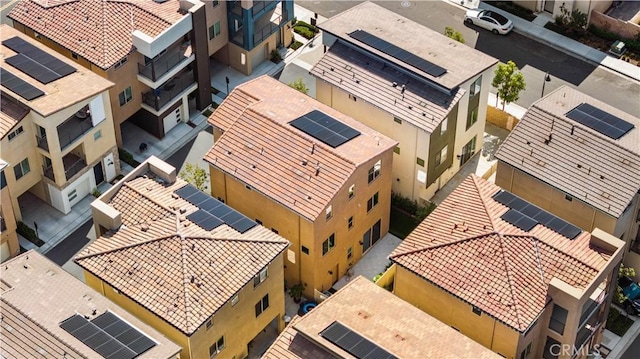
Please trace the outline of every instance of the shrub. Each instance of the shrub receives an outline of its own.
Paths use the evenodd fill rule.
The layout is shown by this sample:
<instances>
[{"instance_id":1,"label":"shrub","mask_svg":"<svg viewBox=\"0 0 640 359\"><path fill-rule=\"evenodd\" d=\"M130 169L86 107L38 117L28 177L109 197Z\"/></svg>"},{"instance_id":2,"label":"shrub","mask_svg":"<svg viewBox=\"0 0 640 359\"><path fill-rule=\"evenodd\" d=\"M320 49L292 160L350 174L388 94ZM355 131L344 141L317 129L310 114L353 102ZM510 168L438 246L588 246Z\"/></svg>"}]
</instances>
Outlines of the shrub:
<instances>
[{"instance_id":1,"label":"shrub","mask_svg":"<svg viewBox=\"0 0 640 359\"><path fill-rule=\"evenodd\" d=\"M307 39L312 39L315 35L312 31L307 28L303 26L295 26L293 31L304 37Z\"/></svg>"},{"instance_id":2,"label":"shrub","mask_svg":"<svg viewBox=\"0 0 640 359\"><path fill-rule=\"evenodd\" d=\"M94 197L99 198L102 193L97 187L93 189L92 194Z\"/></svg>"},{"instance_id":3,"label":"shrub","mask_svg":"<svg viewBox=\"0 0 640 359\"><path fill-rule=\"evenodd\" d=\"M17 221L17 233L19 234L31 242L39 247L46 243L45 242L39 239L34 229L33 229L21 221Z\"/></svg>"},{"instance_id":4,"label":"shrub","mask_svg":"<svg viewBox=\"0 0 640 359\"><path fill-rule=\"evenodd\" d=\"M425 218L436 208L436 204L432 202L428 202L426 205L421 205L416 201L392 192L392 196L391 200L392 206L410 214L416 223L420 223Z\"/></svg>"},{"instance_id":5,"label":"shrub","mask_svg":"<svg viewBox=\"0 0 640 359\"><path fill-rule=\"evenodd\" d=\"M308 29L313 33L317 33L319 31L317 27L313 25L311 25L303 21L297 21L299 22L295 23L295 26L304 27Z\"/></svg>"},{"instance_id":6,"label":"shrub","mask_svg":"<svg viewBox=\"0 0 640 359\"><path fill-rule=\"evenodd\" d=\"M131 153L130 153L124 149L119 148L118 150L120 159L134 168L140 165L140 162L136 161Z\"/></svg>"},{"instance_id":7,"label":"shrub","mask_svg":"<svg viewBox=\"0 0 640 359\"><path fill-rule=\"evenodd\" d=\"M445 27L444 35L454 40L464 44L465 42L463 36L460 32L456 31L452 28L447 26L448 27Z\"/></svg>"},{"instance_id":8,"label":"shrub","mask_svg":"<svg viewBox=\"0 0 640 359\"><path fill-rule=\"evenodd\" d=\"M277 49L273 49L270 54L270 60L275 63L280 63L278 62L282 61L282 57Z\"/></svg>"},{"instance_id":9,"label":"shrub","mask_svg":"<svg viewBox=\"0 0 640 359\"><path fill-rule=\"evenodd\" d=\"M536 16L532 11L524 7L514 3L511 1L486 1L486 3L508 12L512 14L527 20L530 21L535 20Z\"/></svg>"},{"instance_id":10,"label":"shrub","mask_svg":"<svg viewBox=\"0 0 640 359\"><path fill-rule=\"evenodd\" d=\"M621 314L617 309L612 307L609 312L606 325L606 329L607 329L619 336L623 336L634 322L630 319Z\"/></svg>"},{"instance_id":11,"label":"shrub","mask_svg":"<svg viewBox=\"0 0 640 359\"><path fill-rule=\"evenodd\" d=\"M302 46L303 45L302 42L298 41L294 41L290 46L291 49L295 51L296 50Z\"/></svg>"}]
</instances>

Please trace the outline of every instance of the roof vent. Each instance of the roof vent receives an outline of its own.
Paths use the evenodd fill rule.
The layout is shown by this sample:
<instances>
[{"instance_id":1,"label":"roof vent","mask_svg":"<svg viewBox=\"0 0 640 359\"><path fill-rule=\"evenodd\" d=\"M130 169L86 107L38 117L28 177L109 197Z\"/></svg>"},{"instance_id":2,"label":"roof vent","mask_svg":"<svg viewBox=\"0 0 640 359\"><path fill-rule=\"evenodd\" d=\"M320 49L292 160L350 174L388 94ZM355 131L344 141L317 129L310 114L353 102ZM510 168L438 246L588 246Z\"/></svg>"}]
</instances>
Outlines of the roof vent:
<instances>
[{"instance_id":1,"label":"roof vent","mask_svg":"<svg viewBox=\"0 0 640 359\"><path fill-rule=\"evenodd\" d=\"M316 167L315 176L318 176L320 172L320 167L319 163Z\"/></svg>"},{"instance_id":2,"label":"roof vent","mask_svg":"<svg viewBox=\"0 0 640 359\"><path fill-rule=\"evenodd\" d=\"M397 85L397 82L392 82L392 87L395 87L393 88L397 87L398 83Z\"/></svg>"},{"instance_id":3,"label":"roof vent","mask_svg":"<svg viewBox=\"0 0 640 359\"><path fill-rule=\"evenodd\" d=\"M307 164L307 160L302 160L301 163L301 165L306 166Z\"/></svg>"},{"instance_id":4,"label":"roof vent","mask_svg":"<svg viewBox=\"0 0 640 359\"><path fill-rule=\"evenodd\" d=\"M141 225L141 229L143 232L147 232L149 229L149 225L145 223Z\"/></svg>"},{"instance_id":5,"label":"roof vent","mask_svg":"<svg viewBox=\"0 0 640 359\"><path fill-rule=\"evenodd\" d=\"M404 94L406 87L405 89L405 85L402 85L401 92L403 94Z\"/></svg>"},{"instance_id":6,"label":"roof vent","mask_svg":"<svg viewBox=\"0 0 640 359\"><path fill-rule=\"evenodd\" d=\"M231 155L232 152L229 150L228 149L226 153L228 154L226 155Z\"/></svg>"}]
</instances>

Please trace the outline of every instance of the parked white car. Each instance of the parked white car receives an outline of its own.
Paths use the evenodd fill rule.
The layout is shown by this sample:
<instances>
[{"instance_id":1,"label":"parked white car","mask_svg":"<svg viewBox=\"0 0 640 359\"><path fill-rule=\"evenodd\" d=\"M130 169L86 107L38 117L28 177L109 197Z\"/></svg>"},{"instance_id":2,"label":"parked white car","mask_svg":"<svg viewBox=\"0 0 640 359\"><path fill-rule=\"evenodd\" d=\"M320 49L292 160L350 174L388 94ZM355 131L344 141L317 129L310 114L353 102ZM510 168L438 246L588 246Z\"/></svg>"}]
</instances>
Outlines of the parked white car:
<instances>
[{"instance_id":1,"label":"parked white car","mask_svg":"<svg viewBox=\"0 0 640 359\"><path fill-rule=\"evenodd\" d=\"M500 34L504 35L510 32L513 28L513 22L502 15L489 10L477 9L471 9L466 12L464 20L466 24L473 24L491 31L495 34Z\"/></svg>"}]
</instances>

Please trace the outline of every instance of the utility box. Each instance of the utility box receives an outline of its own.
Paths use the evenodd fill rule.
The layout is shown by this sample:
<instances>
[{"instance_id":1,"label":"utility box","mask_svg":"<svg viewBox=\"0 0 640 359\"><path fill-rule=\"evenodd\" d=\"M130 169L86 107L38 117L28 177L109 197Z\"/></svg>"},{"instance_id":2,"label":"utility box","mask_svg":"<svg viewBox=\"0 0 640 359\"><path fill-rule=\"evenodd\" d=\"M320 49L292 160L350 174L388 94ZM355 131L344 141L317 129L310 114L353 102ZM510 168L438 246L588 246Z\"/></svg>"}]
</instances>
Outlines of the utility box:
<instances>
[{"instance_id":1,"label":"utility box","mask_svg":"<svg viewBox=\"0 0 640 359\"><path fill-rule=\"evenodd\" d=\"M618 40L613 43L608 52L614 56L618 58L620 58L627 50L624 42Z\"/></svg>"}]
</instances>

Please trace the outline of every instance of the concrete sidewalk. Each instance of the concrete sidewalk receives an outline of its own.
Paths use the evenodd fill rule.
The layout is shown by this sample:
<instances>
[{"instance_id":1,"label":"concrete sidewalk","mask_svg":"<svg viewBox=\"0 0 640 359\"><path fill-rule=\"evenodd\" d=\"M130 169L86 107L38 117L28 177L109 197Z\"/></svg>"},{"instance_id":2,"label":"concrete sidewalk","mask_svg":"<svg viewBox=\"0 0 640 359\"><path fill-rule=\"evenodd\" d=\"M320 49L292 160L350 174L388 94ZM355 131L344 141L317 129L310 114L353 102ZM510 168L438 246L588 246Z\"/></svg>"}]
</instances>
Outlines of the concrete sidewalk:
<instances>
[{"instance_id":1,"label":"concrete sidewalk","mask_svg":"<svg viewBox=\"0 0 640 359\"><path fill-rule=\"evenodd\" d=\"M479 8L489 9L498 13L502 14L512 20L514 24L514 31L528 37L536 40L573 56L602 66L633 79L640 81L640 68L631 64L608 55L603 52L585 45L579 42L544 28L545 21L535 21L531 22L487 4L481 2ZM547 18L546 14L540 14L538 17Z\"/></svg>"}]
</instances>

